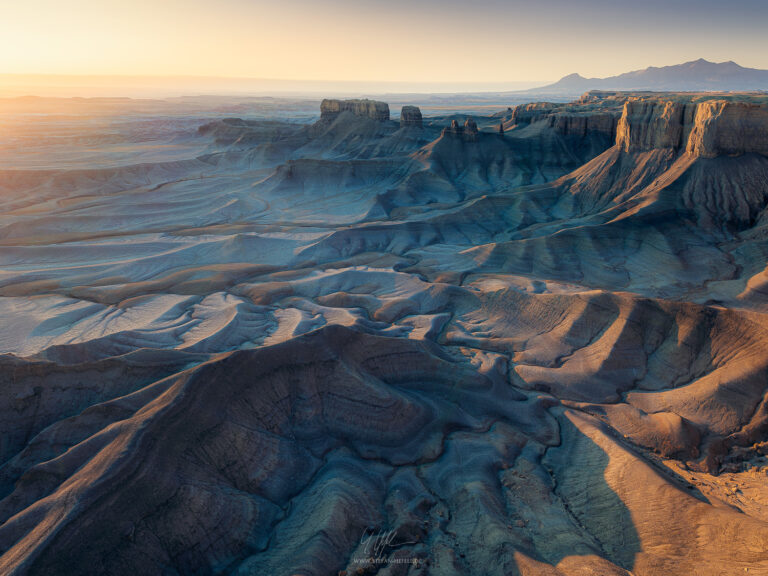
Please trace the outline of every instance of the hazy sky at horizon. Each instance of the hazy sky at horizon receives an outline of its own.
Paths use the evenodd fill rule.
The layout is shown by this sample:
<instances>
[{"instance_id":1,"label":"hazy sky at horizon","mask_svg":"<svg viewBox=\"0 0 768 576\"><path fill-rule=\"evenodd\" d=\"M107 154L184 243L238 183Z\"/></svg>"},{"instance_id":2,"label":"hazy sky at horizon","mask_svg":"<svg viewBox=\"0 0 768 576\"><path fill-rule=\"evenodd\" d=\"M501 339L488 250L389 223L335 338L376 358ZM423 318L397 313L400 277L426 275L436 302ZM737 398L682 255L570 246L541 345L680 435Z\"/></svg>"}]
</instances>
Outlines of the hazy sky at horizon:
<instances>
[{"instance_id":1,"label":"hazy sky at horizon","mask_svg":"<svg viewBox=\"0 0 768 576\"><path fill-rule=\"evenodd\" d=\"M538 0L534 3L511 0L325 0L217 0L31 0L23 2L3 2L0 8L0 73L45 74L185 75L369 82L457 83L483 85L502 82L555 80L569 73L603 77L651 65L662 66L700 58L716 61L733 60L744 66L768 68L768 3L764 0L642 0Z\"/></svg>"}]
</instances>

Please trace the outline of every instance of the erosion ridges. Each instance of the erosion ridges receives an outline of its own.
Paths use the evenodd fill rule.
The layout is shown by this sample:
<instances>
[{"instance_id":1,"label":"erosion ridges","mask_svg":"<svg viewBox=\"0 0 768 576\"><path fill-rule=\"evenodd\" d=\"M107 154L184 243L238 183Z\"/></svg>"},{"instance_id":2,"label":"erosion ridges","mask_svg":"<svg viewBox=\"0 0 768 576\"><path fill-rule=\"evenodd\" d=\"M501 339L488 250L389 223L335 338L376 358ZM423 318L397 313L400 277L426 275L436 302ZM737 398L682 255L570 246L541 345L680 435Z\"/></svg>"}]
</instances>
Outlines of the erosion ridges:
<instances>
[{"instance_id":1,"label":"erosion ridges","mask_svg":"<svg viewBox=\"0 0 768 576\"><path fill-rule=\"evenodd\" d=\"M714 573L766 570L766 458L768 350L765 317L768 158L754 150L739 151L745 119L718 102L740 102L738 95L585 94L580 104L525 106L502 134L495 126L514 111L477 120L466 140L463 115L427 118L419 129L344 111L331 121L283 129L268 121L220 120L190 137L210 147L198 161L103 170L2 173L0 276L1 358L0 438L0 572L16 574L180 572L319 575L357 572L363 531L372 526L397 532L395 556L420 559L416 570L457 574L688 575L703 566ZM622 112L627 101L659 107L625 117L629 151L600 123ZM676 128L667 107L711 111ZM439 133L453 119L461 130Z\"/></svg>"},{"instance_id":2,"label":"erosion ridges","mask_svg":"<svg viewBox=\"0 0 768 576\"><path fill-rule=\"evenodd\" d=\"M716 234L731 229L745 230L759 222L764 211L767 192L762 180L768 151L765 134L768 129L768 104L719 100L692 101L696 98L639 95L629 95L617 127L616 145L563 179L561 184L563 193L556 214L560 216L589 213L602 209L610 219L620 218L624 227L627 217L668 218L675 227L688 220ZM676 223L671 217L674 212L680 218ZM687 235L691 230L677 233Z\"/></svg>"},{"instance_id":3,"label":"erosion ridges","mask_svg":"<svg viewBox=\"0 0 768 576\"><path fill-rule=\"evenodd\" d=\"M42 571L52 575L74 570L122 573L125 566L150 573L169 563L181 569L224 570L244 574L287 571L321 574L347 569L367 525L385 523L397 531L407 554L463 567L488 562L488 574L505 574L519 565L512 553L585 570L662 566L675 573L705 561L712 566L755 565L765 560L757 548L768 539L767 526L748 517L698 501L619 442L598 421L578 413L546 415L552 397L521 395L503 381L503 364L477 374L468 359L451 358L429 343L397 338L379 338L334 326L272 348L236 353L194 369L169 382L163 396L146 395L144 409L133 409L117 424L104 412L104 430L38 470L56 465L57 478L43 489L54 497L22 510L0 528L0 542L14 546L3 558L5 571ZM692 521L706 526L713 515L743 535L726 546L710 546L723 535L686 543L684 555L676 559L656 552L659 529L681 530ZM30 473L17 486L13 502L22 503L24 492L43 488ZM677 502L697 513L664 517L652 512ZM34 555L19 554L31 538L47 541ZM77 429L75 421L59 428L62 439ZM640 489L627 479L639 475L645 479ZM578 524L558 520L572 514L581 519ZM77 509L53 504L78 500ZM642 502L651 496L657 505L649 510ZM27 536L32 521L40 527Z\"/></svg>"}]
</instances>

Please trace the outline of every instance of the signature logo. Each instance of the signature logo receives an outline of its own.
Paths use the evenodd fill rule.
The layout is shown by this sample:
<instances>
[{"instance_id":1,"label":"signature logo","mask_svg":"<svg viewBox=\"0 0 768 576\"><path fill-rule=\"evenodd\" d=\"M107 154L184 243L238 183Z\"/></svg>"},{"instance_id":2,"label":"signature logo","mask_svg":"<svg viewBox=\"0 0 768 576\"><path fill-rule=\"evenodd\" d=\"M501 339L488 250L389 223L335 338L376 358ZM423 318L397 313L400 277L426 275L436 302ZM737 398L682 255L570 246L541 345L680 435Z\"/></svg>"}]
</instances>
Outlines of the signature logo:
<instances>
[{"instance_id":1,"label":"signature logo","mask_svg":"<svg viewBox=\"0 0 768 576\"><path fill-rule=\"evenodd\" d=\"M377 558L383 556L385 551L389 548L394 548L408 544L415 544L413 542L394 544L397 534L396 530L385 531L381 528L378 531L366 528L361 537L360 543L364 546L363 553L368 556Z\"/></svg>"},{"instance_id":2,"label":"signature logo","mask_svg":"<svg viewBox=\"0 0 768 576\"><path fill-rule=\"evenodd\" d=\"M389 557L386 551L404 546L418 544L414 541L409 541L397 542L397 531L371 528L366 528L361 536L360 543L362 546L362 556L351 559L353 564L412 564L418 566L423 560L422 558L406 556L400 557L393 556Z\"/></svg>"}]
</instances>

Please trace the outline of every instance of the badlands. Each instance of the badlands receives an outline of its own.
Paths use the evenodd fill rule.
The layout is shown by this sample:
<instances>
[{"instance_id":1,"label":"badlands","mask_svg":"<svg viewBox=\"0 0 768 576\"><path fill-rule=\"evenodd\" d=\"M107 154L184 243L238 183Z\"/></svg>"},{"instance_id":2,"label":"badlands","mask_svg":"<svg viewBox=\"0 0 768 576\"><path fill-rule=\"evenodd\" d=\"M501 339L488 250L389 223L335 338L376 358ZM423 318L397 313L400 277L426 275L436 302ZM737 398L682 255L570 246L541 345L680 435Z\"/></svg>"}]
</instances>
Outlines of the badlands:
<instances>
[{"instance_id":1,"label":"badlands","mask_svg":"<svg viewBox=\"0 0 768 576\"><path fill-rule=\"evenodd\" d=\"M423 113L413 101L396 118L384 102L326 100L319 103L263 101L260 115L214 103L118 100L5 102L0 159L0 569L3 575L136 574L337 575L706 576L768 573L768 96L758 94L589 92L572 103L526 103L490 114Z\"/></svg>"}]
</instances>

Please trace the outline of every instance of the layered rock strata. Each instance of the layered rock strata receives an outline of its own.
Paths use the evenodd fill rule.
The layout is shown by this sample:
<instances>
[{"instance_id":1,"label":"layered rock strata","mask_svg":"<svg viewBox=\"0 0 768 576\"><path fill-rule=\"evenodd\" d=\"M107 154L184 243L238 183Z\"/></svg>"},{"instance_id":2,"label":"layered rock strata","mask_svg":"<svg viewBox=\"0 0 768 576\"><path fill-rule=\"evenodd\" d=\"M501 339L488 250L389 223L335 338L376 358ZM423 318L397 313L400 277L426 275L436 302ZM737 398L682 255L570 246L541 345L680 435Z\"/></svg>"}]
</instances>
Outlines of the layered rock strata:
<instances>
[{"instance_id":1,"label":"layered rock strata","mask_svg":"<svg viewBox=\"0 0 768 576\"><path fill-rule=\"evenodd\" d=\"M567 136L573 135L584 136L595 133L607 135L613 138L616 132L616 127L621 110L618 106L612 110L599 111L591 110L589 106L580 106L572 104L561 104L544 102L517 106L511 113L510 119L507 123L508 126L522 126L541 122L548 127L553 128L557 133Z\"/></svg>"},{"instance_id":2,"label":"layered rock strata","mask_svg":"<svg viewBox=\"0 0 768 576\"><path fill-rule=\"evenodd\" d=\"M327 122L332 122L340 115L345 112L350 112L356 116L368 118L378 121L387 121L391 118L388 103L365 99L344 100L330 99L324 99L321 103L321 120Z\"/></svg>"},{"instance_id":3,"label":"layered rock strata","mask_svg":"<svg viewBox=\"0 0 768 576\"><path fill-rule=\"evenodd\" d=\"M667 100L647 100L643 101L631 100L625 103L623 113L617 128L617 144L624 152L634 152L665 148L688 152L698 157L712 158L722 155L737 155L749 153L768 155L768 107L758 104L717 100L695 103Z\"/></svg>"}]
</instances>

